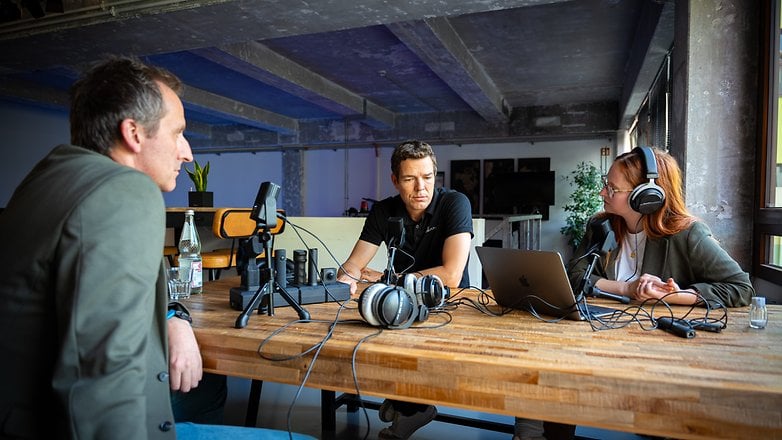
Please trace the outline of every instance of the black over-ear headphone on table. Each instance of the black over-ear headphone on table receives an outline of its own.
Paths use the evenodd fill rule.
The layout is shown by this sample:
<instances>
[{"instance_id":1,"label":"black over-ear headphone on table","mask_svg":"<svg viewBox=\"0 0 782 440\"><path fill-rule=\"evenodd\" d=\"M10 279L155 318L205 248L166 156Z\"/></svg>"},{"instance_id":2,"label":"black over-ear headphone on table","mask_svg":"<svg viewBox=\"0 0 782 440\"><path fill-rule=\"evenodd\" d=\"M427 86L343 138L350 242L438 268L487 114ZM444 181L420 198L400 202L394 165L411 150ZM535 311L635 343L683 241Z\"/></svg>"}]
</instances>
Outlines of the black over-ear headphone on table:
<instances>
[{"instance_id":1,"label":"black over-ear headphone on table","mask_svg":"<svg viewBox=\"0 0 782 440\"><path fill-rule=\"evenodd\" d=\"M636 186L631 193L629 198L629 202L632 209L642 214L646 215L654 213L664 205L665 197L665 193L663 189L655 183L655 179L659 177L657 167L656 159L653 150L649 147L635 147L632 151L641 156L646 176L649 181Z\"/></svg>"},{"instance_id":2,"label":"black over-ear headphone on table","mask_svg":"<svg viewBox=\"0 0 782 440\"><path fill-rule=\"evenodd\" d=\"M369 325L390 329L401 329L408 328L416 321L424 322L428 317L430 308L441 307L449 294L449 289L443 285L442 281L436 275L427 275L419 279L412 274L406 274L396 286L383 283L375 283L362 292L358 299L359 313Z\"/></svg>"},{"instance_id":3,"label":"black over-ear headphone on table","mask_svg":"<svg viewBox=\"0 0 782 440\"><path fill-rule=\"evenodd\" d=\"M400 281L400 285L408 291L414 293L420 304L425 306L430 309L442 307L445 301L450 295L450 290L443 284L441 279L435 275L426 275L419 278L412 274L406 274Z\"/></svg>"}]
</instances>

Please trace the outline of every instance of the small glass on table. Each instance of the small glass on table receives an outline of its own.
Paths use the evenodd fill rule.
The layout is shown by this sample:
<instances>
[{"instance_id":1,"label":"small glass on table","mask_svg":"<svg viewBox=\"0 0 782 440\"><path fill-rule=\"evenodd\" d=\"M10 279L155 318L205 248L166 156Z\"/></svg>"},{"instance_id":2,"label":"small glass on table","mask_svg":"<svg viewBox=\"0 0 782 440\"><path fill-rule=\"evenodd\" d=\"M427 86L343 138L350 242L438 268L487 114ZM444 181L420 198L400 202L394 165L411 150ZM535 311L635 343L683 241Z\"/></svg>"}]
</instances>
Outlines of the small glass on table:
<instances>
[{"instance_id":1,"label":"small glass on table","mask_svg":"<svg viewBox=\"0 0 782 440\"><path fill-rule=\"evenodd\" d=\"M168 291L170 300L175 301L189 298L191 293L191 271L183 270L179 267L172 267L167 270Z\"/></svg>"}]
</instances>

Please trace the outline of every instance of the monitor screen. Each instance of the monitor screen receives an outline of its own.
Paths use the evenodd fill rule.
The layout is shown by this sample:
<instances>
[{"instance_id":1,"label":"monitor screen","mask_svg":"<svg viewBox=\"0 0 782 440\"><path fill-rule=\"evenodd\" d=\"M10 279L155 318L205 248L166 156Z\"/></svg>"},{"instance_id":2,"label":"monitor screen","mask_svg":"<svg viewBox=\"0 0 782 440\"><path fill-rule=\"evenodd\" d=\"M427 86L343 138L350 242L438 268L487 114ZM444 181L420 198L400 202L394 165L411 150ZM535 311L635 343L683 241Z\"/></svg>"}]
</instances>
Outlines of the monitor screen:
<instances>
[{"instance_id":1,"label":"monitor screen","mask_svg":"<svg viewBox=\"0 0 782 440\"><path fill-rule=\"evenodd\" d=\"M487 201L486 212L508 214L530 213L536 206L540 210L554 204L555 176L555 171L543 171L539 172L523 172L501 173L490 176L486 182Z\"/></svg>"}]
</instances>

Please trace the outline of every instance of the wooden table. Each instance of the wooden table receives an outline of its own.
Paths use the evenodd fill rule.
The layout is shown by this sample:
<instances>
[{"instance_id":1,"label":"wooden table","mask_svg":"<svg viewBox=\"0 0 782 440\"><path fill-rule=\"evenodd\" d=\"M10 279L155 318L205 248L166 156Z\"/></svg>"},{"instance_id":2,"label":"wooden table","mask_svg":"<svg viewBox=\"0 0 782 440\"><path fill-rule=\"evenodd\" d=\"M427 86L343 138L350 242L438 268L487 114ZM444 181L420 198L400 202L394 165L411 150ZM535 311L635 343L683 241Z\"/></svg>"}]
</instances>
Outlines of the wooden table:
<instances>
[{"instance_id":1,"label":"wooden table","mask_svg":"<svg viewBox=\"0 0 782 440\"><path fill-rule=\"evenodd\" d=\"M748 328L747 308L730 309L728 327L719 334L699 330L694 339L683 339L661 330L644 331L636 323L622 329L593 332L587 322L544 323L521 311L493 318L463 305L453 314L453 321L443 328L388 330L361 345L356 356L356 370L361 394L537 419L623 431L681 438L782 438L782 306L769 306L769 324L763 331ZM300 385L312 356L285 361L271 361L258 356L259 344L296 316L289 307L277 308L274 317L253 314L246 329L233 328L238 312L228 306L228 288L239 285L236 276L205 284L204 294L193 296L187 303L193 314L195 332L201 346L205 370L233 376ZM355 394L350 359L359 339L378 330L365 324L339 324L321 352L305 386ZM265 345L264 354L295 355L323 339L329 325L321 323L300 323L275 336ZM339 305L332 303L306 306L313 319L332 321ZM341 319L360 317L355 308L341 313ZM443 321L434 315L424 324L429 326Z\"/></svg>"}]
</instances>

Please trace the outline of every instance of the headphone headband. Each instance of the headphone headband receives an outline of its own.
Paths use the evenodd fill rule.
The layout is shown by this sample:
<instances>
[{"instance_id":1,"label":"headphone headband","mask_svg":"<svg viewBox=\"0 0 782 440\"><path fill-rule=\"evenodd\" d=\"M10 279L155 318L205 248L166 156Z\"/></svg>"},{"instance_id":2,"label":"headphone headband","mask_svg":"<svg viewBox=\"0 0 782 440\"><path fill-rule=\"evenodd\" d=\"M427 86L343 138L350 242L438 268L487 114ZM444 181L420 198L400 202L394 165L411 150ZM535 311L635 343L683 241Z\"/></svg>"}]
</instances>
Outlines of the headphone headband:
<instances>
[{"instance_id":1,"label":"headphone headband","mask_svg":"<svg viewBox=\"0 0 782 440\"><path fill-rule=\"evenodd\" d=\"M642 157L647 180L634 188L629 197L629 203L632 209L644 215L651 214L660 209L664 205L665 197L665 193L663 189L655 183L655 179L659 177L656 158L654 152L650 146L635 147L632 151Z\"/></svg>"},{"instance_id":2,"label":"headphone headband","mask_svg":"<svg viewBox=\"0 0 782 440\"><path fill-rule=\"evenodd\" d=\"M633 150L642 157L644 165L645 172L648 179L655 179L659 177L657 168L657 164L655 156L653 151L650 147L646 146L640 146L642 147L637 147Z\"/></svg>"}]
</instances>

